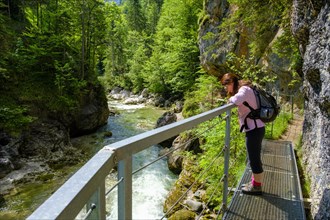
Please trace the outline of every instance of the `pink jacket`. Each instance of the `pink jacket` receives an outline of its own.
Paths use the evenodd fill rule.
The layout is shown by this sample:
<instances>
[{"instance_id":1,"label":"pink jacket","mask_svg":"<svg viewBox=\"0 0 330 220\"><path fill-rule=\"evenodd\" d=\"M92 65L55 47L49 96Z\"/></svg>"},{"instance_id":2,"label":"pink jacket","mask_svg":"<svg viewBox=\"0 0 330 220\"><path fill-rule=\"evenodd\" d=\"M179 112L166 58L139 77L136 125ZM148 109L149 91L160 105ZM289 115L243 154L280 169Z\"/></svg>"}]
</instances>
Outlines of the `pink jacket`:
<instances>
[{"instance_id":1,"label":"pink jacket","mask_svg":"<svg viewBox=\"0 0 330 220\"><path fill-rule=\"evenodd\" d=\"M239 88L238 93L233 96L229 99L229 102L233 103L238 106L238 112L240 128L243 124L244 126L244 121L246 117L250 111L248 107L246 107L243 103L244 101L248 102L251 107L255 109L257 108L256 98L252 88L251 88L247 86L243 86ZM255 122L253 119L247 118L247 124L249 129L243 129L244 133L255 128ZM258 128L266 126L265 125L260 119L256 119L257 126Z\"/></svg>"}]
</instances>

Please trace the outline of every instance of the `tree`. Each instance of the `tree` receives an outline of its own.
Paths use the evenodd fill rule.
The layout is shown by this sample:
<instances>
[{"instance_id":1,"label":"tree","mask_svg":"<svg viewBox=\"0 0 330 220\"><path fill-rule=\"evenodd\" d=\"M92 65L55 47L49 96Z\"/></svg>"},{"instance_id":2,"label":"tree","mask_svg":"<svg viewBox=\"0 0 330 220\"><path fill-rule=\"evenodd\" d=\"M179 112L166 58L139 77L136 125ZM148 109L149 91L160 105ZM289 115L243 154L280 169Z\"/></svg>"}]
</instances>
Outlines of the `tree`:
<instances>
[{"instance_id":1,"label":"tree","mask_svg":"<svg viewBox=\"0 0 330 220\"><path fill-rule=\"evenodd\" d=\"M139 33L135 31L129 31L128 36L128 49L129 47L128 56L132 58L128 60L128 64L129 68L128 76L132 83L132 86L133 92L138 92L143 90L145 82L143 73L143 69L146 61L148 59L147 55L148 53L148 49L146 44L147 40L147 37L145 33Z\"/></svg>"},{"instance_id":2,"label":"tree","mask_svg":"<svg viewBox=\"0 0 330 220\"><path fill-rule=\"evenodd\" d=\"M198 74L199 58L198 60L199 52L197 45L197 31L198 27L197 22L198 18L198 14L202 7L202 3L196 0L186 1L165 0L163 6L157 29L155 36L155 43L153 46L153 50L152 55L146 66L146 79L148 87L154 92L160 93L164 95L174 95L182 97L185 91L189 90L194 83Z\"/></svg>"},{"instance_id":3,"label":"tree","mask_svg":"<svg viewBox=\"0 0 330 220\"><path fill-rule=\"evenodd\" d=\"M106 47L104 56L105 74L104 79L105 83L108 87L119 86L127 88L125 76L128 70L127 57L127 37L128 29L124 14L122 12L121 7L113 3L107 3L105 9L106 15L106 32L105 41Z\"/></svg>"},{"instance_id":4,"label":"tree","mask_svg":"<svg viewBox=\"0 0 330 220\"><path fill-rule=\"evenodd\" d=\"M143 12L145 16L146 20L146 26L145 30L148 35L151 35L155 33L161 10L163 2L162 0L145 0L143 1L142 2L143 7L142 5Z\"/></svg>"},{"instance_id":5,"label":"tree","mask_svg":"<svg viewBox=\"0 0 330 220\"><path fill-rule=\"evenodd\" d=\"M24 1L19 5L27 23L25 31L17 38L15 51L11 53L9 60L11 66L10 75L15 76L15 82L19 87L18 98L20 102L36 103L33 107L45 109L52 111L68 112L77 109L80 99L88 90L87 85L92 85L96 83L96 70L98 54L101 54L104 32L103 28L104 22L104 5L102 0L84 0L83 2L72 0L39 0L37 1Z\"/></svg>"},{"instance_id":6,"label":"tree","mask_svg":"<svg viewBox=\"0 0 330 220\"><path fill-rule=\"evenodd\" d=\"M138 0L128 0L124 3L126 3L126 18L130 29L135 31L142 32L144 29L145 31L146 24L146 20L145 16L142 11L140 1Z\"/></svg>"}]
</instances>

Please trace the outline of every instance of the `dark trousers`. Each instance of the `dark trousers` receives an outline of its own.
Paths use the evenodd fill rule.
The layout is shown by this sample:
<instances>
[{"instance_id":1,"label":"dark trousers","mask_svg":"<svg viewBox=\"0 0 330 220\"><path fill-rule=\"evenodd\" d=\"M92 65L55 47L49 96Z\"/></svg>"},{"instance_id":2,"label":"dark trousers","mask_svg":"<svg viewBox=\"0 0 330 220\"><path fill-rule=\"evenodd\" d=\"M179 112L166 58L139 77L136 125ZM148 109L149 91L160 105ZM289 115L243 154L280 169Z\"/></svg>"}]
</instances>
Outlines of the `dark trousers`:
<instances>
[{"instance_id":1,"label":"dark trousers","mask_svg":"<svg viewBox=\"0 0 330 220\"><path fill-rule=\"evenodd\" d=\"M262 141L264 137L265 133L265 127L260 127L262 128L256 128L250 131L246 132L246 147L248 155L249 162L253 173L258 174L263 172L261 157L261 153Z\"/></svg>"}]
</instances>

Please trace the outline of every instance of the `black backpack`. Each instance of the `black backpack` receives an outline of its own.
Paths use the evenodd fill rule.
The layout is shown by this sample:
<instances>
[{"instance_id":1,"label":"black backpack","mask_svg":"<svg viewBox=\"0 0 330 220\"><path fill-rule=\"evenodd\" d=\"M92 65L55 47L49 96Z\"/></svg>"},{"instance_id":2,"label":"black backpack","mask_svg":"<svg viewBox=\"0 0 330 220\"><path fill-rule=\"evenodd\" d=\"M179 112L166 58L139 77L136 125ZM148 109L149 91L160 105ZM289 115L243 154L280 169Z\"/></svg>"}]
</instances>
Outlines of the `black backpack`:
<instances>
[{"instance_id":1,"label":"black backpack","mask_svg":"<svg viewBox=\"0 0 330 220\"><path fill-rule=\"evenodd\" d=\"M277 103L276 99L269 93L258 87L254 86L252 88L256 97L257 105L257 109L252 108L246 101L242 103L249 108L250 112L245 119L244 124L241 129L241 131L243 130L243 126L247 129L249 129L246 122L246 118L254 119L257 128L256 119L260 119L261 120L265 123L273 122L278 115L280 111L280 107Z\"/></svg>"}]
</instances>

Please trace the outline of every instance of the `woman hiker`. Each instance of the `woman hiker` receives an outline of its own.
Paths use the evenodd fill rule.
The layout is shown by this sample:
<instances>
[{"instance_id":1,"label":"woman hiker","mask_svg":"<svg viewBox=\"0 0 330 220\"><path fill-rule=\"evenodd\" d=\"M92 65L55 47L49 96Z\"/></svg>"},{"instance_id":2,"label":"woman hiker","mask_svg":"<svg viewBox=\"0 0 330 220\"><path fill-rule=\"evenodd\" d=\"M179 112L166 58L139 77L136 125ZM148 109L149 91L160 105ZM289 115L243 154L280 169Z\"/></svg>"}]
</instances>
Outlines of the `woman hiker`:
<instances>
[{"instance_id":1,"label":"woman hiker","mask_svg":"<svg viewBox=\"0 0 330 220\"><path fill-rule=\"evenodd\" d=\"M256 98L253 89L251 88L252 84L250 81L239 80L239 77L235 74L231 73L227 73L222 76L221 81L222 85L226 88L229 97L229 102L235 104L238 108L238 114L241 131L245 132L246 138L245 140L248 157L251 169L252 169L252 178L251 182L243 185L242 190L243 194L258 195L262 195L262 189L263 171L261 157L261 151L262 141L264 137L265 133L265 124L259 119L251 119L246 117L250 112L249 108L244 105L243 102L247 102L252 108L256 109L257 107Z\"/></svg>"}]
</instances>

